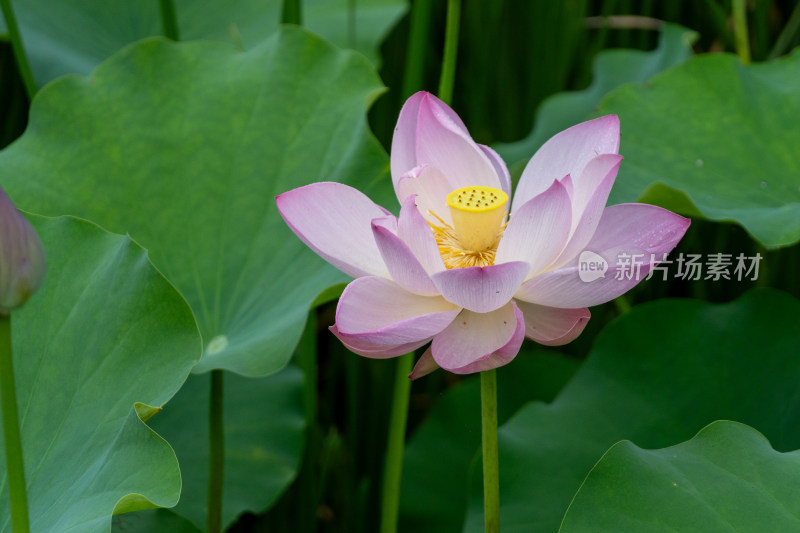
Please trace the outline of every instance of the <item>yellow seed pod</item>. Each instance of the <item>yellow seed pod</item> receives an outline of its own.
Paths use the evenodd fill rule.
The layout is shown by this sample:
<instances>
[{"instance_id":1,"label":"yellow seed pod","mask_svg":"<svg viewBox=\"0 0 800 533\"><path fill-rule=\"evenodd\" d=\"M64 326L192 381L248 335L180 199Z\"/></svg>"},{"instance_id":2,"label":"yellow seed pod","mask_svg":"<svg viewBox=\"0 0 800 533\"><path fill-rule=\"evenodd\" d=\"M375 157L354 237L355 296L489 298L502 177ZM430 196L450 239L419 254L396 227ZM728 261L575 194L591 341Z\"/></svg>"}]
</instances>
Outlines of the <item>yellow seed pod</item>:
<instances>
[{"instance_id":1,"label":"yellow seed pod","mask_svg":"<svg viewBox=\"0 0 800 533\"><path fill-rule=\"evenodd\" d=\"M505 207L508 201L508 195L501 190L490 187L480 186L473 186L454 190L447 197L447 201L453 222L453 227L457 234L460 244L464 249L479 252L493 248L501 227L506 211Z\"/></svg>"}]
</instances>

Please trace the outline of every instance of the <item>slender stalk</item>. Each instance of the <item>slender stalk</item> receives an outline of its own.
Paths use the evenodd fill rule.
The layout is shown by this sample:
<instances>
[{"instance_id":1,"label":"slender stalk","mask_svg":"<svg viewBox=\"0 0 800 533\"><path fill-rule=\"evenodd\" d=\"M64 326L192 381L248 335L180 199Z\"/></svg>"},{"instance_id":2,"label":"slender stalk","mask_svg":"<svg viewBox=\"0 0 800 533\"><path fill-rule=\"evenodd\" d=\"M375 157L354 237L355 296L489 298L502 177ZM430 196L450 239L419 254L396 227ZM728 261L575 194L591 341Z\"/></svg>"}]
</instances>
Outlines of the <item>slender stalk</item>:
<instances>
[{"instance_id":1,"label":"slender stalk","mask_svg":"<svg viewBox=\"0 0 800 533\"><path fill-rule=\"evenodd\" d=\"M789 49L792 42L800 29L800 3L797 3L787 22L776 41L773 48L769 54L768 59L772 59L776 58L784 53Z\"/></svg>"},{"instance_id":2,"label":"slender stalk","mask_svg":"<svg viewBox=\"0 0 800 533\"><path fill-rule=\"evenodd\" d=\"M398 358L390 418L388 439L383 478L382 496L381 533L396 533L397 525L405 437L411 382L408 376L413 366L413 353L409 353Z\"/></svg>"},{"instance_id":3,"label":"slender stalk","mask_svg":"<svg viewBox=\"0 0 800 533\"><path fill-rule=\"evenodd\" d=\"M767 261L768 251L766 247L759 243L756 246L757 253L761 258L758 266L759 272L756 282L756 286L760 288L769 287L770 281L769 271L767 267L768 263Z\"/></svg>"},{"instance_id":4,"label":"slender stalk","mask_svg":"<svg viewBox=\"0 0 800 533\"><path fill-rule=\"evenodd\" d=\"M281 16L281 22L285 24L291 24L302 25L302 17L301 0L283 0Z\"/></svg>"},{"instance_id":5,"label":"slender stalk","mask_svg":"<svg viewBox=\"0 0 800 533\"><path fill-rule=\"evenodd\" d=\"M500 525L499 496L499 472L497 434L497 394L496 369L481 372L481 405L482 427L482 449L483 471L485 533L499 533Z\"/></svg>"},{"instance_id":6,"label":"slender stalk","mask_svg":"<svg viewBox=\"0 0 800 533\"><path fill-rule=\"evenodd\" d=\"M345 506L347 511L346 515L342 517L342 524L354 524L358 521L360 505L358 495L360 471L375 472L380 466L371 466L380 460L373 460L378 453L383 460L383 453L372 451L365 443L363 437L367 432L364 428L371 428L375 426L375 409L366 414L360 412L366 393L367 383L372 381L364 379L364 363L359 357L345 357L344 366L346 389L346 431L343 439L351 448L351 467L344 470L342 484L351 504ZM324 488L323 482L336 471L336 458L341 456L342 439L332 427L324 437L321 455L323 467L319 484ZM377 480L371 486L378 486L380 474L374 474L369 477ZM329 398L334 394L329 387L324 397Z\"/></svg>"},{"instance_id":7,"label":"slender stalk","mask_svg":"<svg viewBox=\"0 0 800 533\"><path fill-rule=\"evenodd\" d=\"M404 74L402 94L404 100L423 87L425 61L427 54L428 41L431 25L431 14L432 2L416 1L411 4L411 15L409 37Z\"/></svg>"},{"instance_id":8,"label":"slender stalk","mask_svg":"<svg viewBox=\"0 0 800 533\"><path fill-rule=\"evenodd\" d=\"M27 93L29 99L32 99L37 90L31 69L24 48L21 36L15 15L11 5L10 0L0 0L0 7L7 27L18 69Z\"/></svg>"},{"instance_id":9,"label":"slender stalk","mask_svg":"<svg viewBox=\"0 0 800 533\"><path fill-rule=\"evenodd\" d=\"M14 533L29 533L29 520L25 476L15 387L11 338L11 316L0 316L0 394L2 398L3 431L5 439L5 452L8 477L12 527Z\"/></svg>"},{"instance_id":10,"label":"slender stalk","mask_svg":"<svg viewBox=\"0 0 800 533\"><path fill-rule=\"evenodd\" d=\"M211 375L210 408L210 453L207 510L207 533L219 533L222 529L222 500L224 473L224 454L223 401L223 381L224 375L222 370L212 370Z\"/></svg>"},{"instance_id":11,"label":"slender stalk","mask_svg":"<svg viewBox=\"0 0 800 533\"><path fill-rule=\"evenodd\" d=\"M751 58L747 23L745 5L745 0L733 0L733 9L734 29L737 53L742 63L746 65L750 63Z\"/></svg>"},{"instance_id":12,"label":"slender stalk","mask_svg":"<svg viewBox=\"0 0 800 533\"><path fill-rule=\"evenodd\" d=\"M309 314L303 333L296 349L296 362L298 366L304 374L306 384L304 388L304 401L306 425L309 432L315 425L317 413L317 383L318 379L317 370L317 321L316 310L312 309Z\"/></svg>"},{"instance_id":13,"label":"slender stalk","mask_svg":"<svg viewBox=\"0 0 800 533\"><path fill-rule=\"evenodd\" d=\"M619 314L624 314L631 310L631 305L627 299L624 295L620 295L620 296L613 300Z\"/></svg>"},{"instance_id":14,"label":"slender stalk","mask_svg":"<svg viewBox=\"0 0 800 533\"><path fill-rule=\"evenodd\" d=\"M295 361L304 374L304 397L306 428L306 446L300 472L296 481L298 497L297 502L297 511L295 517L295 530L300 531L314 531L316 527L315 514L307 512L309 508L316 509L319 502L321 483L317 473L320 469L320 459L319 452L322 439L317 422L318 388L317 355L317 319L316 310L312 309L309 314L304 331L297 346Z\"/></svg>"},{"instance_id":15,"label":"slender stalk","mask_svg":"<svg viewBox=\"0 0 800 533\"><path fill-rule=\"evenodd\" d=\"M175 8L173 0L159 0L162 23L162 28L164 36L174 41L179 41L179 33Z\"/></svg>"},{"instance_id":16,"label":"slender stalk","mask_svg":"<svg viewBox=\"0 0 800 533\"><path fill-rule=\"evenodd\" d=\"M439 98L444 102L448 104L452 102L457 54L460 19L460 0L448 0L448 6L446 24L444 54L438 94Z\"/></svg>"}]
</instances>

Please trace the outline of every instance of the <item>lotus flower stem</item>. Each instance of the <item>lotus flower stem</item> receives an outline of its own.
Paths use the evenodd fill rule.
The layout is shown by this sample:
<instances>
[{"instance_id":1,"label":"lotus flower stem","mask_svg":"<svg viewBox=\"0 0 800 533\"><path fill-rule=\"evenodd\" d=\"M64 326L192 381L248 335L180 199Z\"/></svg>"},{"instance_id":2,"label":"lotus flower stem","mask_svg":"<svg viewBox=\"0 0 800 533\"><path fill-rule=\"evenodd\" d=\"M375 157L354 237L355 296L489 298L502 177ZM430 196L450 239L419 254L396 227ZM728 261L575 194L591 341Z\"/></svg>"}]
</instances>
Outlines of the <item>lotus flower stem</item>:
<instances>
[{"instance_id":1,"label":"lotus flower stem","mask_svg":"<svg viewBox=\"0 0 800 533\"><path fill-rule=\"evenodd\" d=\"M428 52L428 38L431 26L431 16L432 2L413 2L411 6L409 38L404 73L402 94L404 99L423 88L425 58Z\"/></svg>"},{"instance_id":2,"label":"lotus flower stem","mask_svg":"<svg viewBox=\"0 0 800 533\"><path fill-rule=\"evenodd\" d=\"M756 280L756 287L762 288L770 286L770 279L768 267L769 264L767 260L768 254L768 248L757 242L756 247L757 254L761 257L758 269L758 276Z\"/></svg>"},{"instance_id":3,"label":"lotus flower stem","mask_svg":"<svg viewBox=\"0 0 800 533\"><path fill-rule=\"evenodd\" d=\"M485 533L499 533L500 525L499 498L499 477L497 431L497 394L496 369L481 372L481 405L482 427L482 450L483 472Z\"/></svg>"},{"instance_id":4,"label":"lotus flower stem","mask_svg":"<svg viewBox=\"0 0 800 533\"><path fill-rule=\"evenodd\" d=\"M450 104L452 99L454 83L457 53L460 18L460 0L448 0L448 5L445 35L445 44L438 96L445 103Z\"/></svg>"},{"instance_id":5,"label":"lotus flower stem","mask_svg":"<svg viewBox=\"0 0 800 533\"><path fill-rule=\"evenodd\" d=\"M737 53L742 63L746 65L750 63L751 58L747 23L745 5L745 0L733 0L733 11L734 29Z\"/></svg>"},{"instance_id":6,"label":"lotus flower stem","mask_svg":"<svg viewBox=\"0 0 800 533\"><path fill-rule=\"evenodd\" d=\"M413 366L413 353L409 353L398 358L390 418L388 439L383 478L382 494L381 533L393 533L397 531L397 525L406 427L411 381L408 376Z\"/></svg>"},{"instance_id":7,"label":"lotus flower stem","mask_svg":"<svg viewBox=\"0 0 800 533\"><path fill-rule=\"evenodd\" d=\"M179 33L175 8L173 0L159 0L161 14L162 30L165 37L174 41L179 41Z\"/></svg>"},{"instance_id":8,"label":"lotus flower stem","mask_svg":"<svg viewBox=\"0 0 800 533\"><path fill-rule=\"evenodd\" d=\"M219 533L222 529L222 500L224 473L224 437L223 414L223 380L224 376L222 370L212 370L211 375L210 408L210 449L208 494L207 509L207 533Z\"/></svg>"},{"instance_id":9,"label":"lotus flower stem","mask_svg":"<svg viewBox=\"0 0 800 533\"><path fill-rule=\"evenodd\" d=\"M294 531L316 531L316 514L307 512L307 508L316 508L319 501L321 489L324 484L317 472L324 469L320 456L320 449L322 445L320 431L316 421L318 408L317 335L318 322L316 310L312 309L309 313L304 331L296 348L295 359L297 365L304 374L303 402L305 406L306 442L301 468L295 483L301 504L298 508L295 516Z\"/></svg>"},{"instance_id":10,"label":"lotus flower stem","mask_svg":"<svg viewBox=\"0 0 800 533\"><path fill-rule=\"evenodd\" d=\"M0 392L2 399L3 428L5 439L5 452L8 477L12 527L14 533L29 533L29 520L25 476L15 388L11 336L11 317L0 315Z\"/></svg>"},{"instance_id":11,"label":"lotus flower stem","mask_svg":"<svg viewBox=\"0 0 800 533\"><path fill-rule=\"evenodd\" d=\"M26 90L29 99L32 99L37 90L33 75L24 48L21 36L14 12L11 5L10 0L0 0L0 7L7 27L18 69Z\"/></svg>"},{"instance_id":12,"label":"lotus flower stem","mask_svg":"<svg viewBox=\"0 0 800 533\"><path fill-rule=\"evenodd\" d=\"M301 0L283 0L281 15L281 23L301 25L302 23L302 15Z\"/></svg>"}]
</instances>

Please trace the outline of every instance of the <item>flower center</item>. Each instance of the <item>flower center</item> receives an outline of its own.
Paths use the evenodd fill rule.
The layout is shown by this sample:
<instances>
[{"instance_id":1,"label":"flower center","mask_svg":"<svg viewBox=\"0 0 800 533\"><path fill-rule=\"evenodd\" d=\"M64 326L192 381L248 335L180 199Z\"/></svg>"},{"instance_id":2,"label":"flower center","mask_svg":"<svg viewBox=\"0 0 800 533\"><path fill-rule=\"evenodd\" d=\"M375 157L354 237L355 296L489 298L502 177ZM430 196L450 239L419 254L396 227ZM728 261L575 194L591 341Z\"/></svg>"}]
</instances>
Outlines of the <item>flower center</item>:
<instances>
[{"instance_id":1,"label":"flower center","mask_svg":"<svg viewBox=\"0 0 800 533\"><path fill-rule=\"evenodd\" d=\"M506 212L504 208L508 201L508 194L498 189L480 186L455 189L446 197L453 224L449 225L433 212L432 214L441 222L442 226L430 224L445 265L448 269L473 266L486 266L494 264L495 253L505 226L504 221Z\"/></svg>"}]
</instances>

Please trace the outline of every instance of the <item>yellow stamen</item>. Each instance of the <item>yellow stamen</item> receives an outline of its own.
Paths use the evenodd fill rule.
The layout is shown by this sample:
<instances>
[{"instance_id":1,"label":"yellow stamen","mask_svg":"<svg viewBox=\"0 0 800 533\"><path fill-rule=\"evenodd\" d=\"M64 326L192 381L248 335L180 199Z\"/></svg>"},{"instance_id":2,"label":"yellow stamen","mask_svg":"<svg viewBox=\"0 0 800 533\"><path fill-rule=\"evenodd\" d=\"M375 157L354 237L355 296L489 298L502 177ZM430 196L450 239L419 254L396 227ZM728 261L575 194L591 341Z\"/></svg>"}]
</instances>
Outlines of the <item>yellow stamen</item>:
<instances>
[{"instance_id":1,"label":"yellow stamen","mask_svg":"<svg viewBox=\"0 0 800 533\"><path fill-rule=\"evenodd\" d=\"M474 266L486 266L494 264L495 253L505 226L503 222L506 214L504 207L508 201L507 193L490 187L476 186L457 189L447 196L447 203L450 209L453 225L451 226L434 213L430 213L443 225L430 224L446 268L456 268Z\"/></svg>"}]
</instances>

